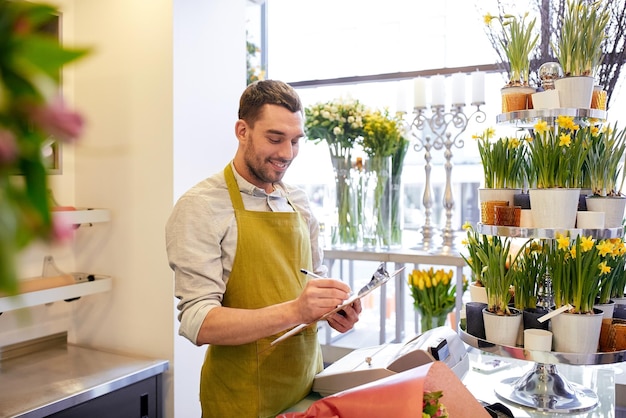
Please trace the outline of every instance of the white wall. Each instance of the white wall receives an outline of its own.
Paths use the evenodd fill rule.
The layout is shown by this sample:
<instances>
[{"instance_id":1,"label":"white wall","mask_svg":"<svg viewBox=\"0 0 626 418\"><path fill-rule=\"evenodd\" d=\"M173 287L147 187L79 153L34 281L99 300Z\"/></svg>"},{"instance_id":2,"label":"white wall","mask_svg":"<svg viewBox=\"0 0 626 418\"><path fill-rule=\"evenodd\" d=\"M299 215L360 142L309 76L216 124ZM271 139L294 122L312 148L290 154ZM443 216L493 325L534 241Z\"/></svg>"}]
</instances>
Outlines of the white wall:
<instances>
[{"instance_id":1,"label":"white wall","mask_svg":"<svg viewBox=\"0 0 626 418\"><path fill-rule=\"evenodd\" d=\"M24 340L56 331L68 330L70 342L128 354L170 360L170 369L165 375L165 417L200 417L198 398L199 373L205 348L199 348L177 335L172 273L167 264L164 235L164 225L177 198L194 183L224 167L234 154L236 143L233 132L239 97L245 85L245 0L56 0L63 12L63 37L65 44L93 46L93 53L64 74L65 90L69 100L87 119L87 132L78 144L64 148L63 175L50 178L57 201L64 205L110 208L112 215L111 222L78 229L74 244L55 248L35 246L22 255L21 274L40 275L42 255L52 252L63 270L93 272L113 276L112 292L85 297L71 304L61 302L17 313L7 312L0 322L0 339L5 343Z\"/></svg>"},{"instance_id":2,"label":"white wall","mask_svg":"<svg viewBox=\"0 0 626 418\"><path fill-rule=\"evenodd\" d=\"M174 2L174 173L174 200L195 183L216 171L221 170L234 155L236 144L234 133L234 124L237 118L238 99L246 84L245 41L245 0L226 1L222 0L196 1L180 0ZM205 347L196 347L182 337L175 337L174 364L175 416L179 418L197 417L201 414L198 399L200 368L204 357ZM176 335L179 322L175 321L174 329Z\"/></svg>"}]
</instances>

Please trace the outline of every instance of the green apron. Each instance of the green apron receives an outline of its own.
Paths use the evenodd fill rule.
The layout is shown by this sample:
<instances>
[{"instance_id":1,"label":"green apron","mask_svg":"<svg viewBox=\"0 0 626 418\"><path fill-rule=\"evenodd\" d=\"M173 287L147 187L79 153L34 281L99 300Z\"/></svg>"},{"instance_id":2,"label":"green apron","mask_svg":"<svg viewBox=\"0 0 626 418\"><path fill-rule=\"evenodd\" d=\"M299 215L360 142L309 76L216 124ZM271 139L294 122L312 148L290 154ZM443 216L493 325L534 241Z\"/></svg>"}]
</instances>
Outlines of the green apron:
<instances>
[{"instance_id":1,"label":"green apron","mask_svg":"<svg viewBox=\"0 0 626 418\"><path fill-rule=\"evenodd\" d=\"M215 417L272 417L301 400L310 392L314 375L322 370L321 350L317 338L317 326L312 326L270 348L270 342L283 333L261 339L255 342L237 346L209 345L201 373L200 396L204 418ZM312 263L309 233L306 223L298 212L258 212L245 210L236 180L230 163L224 171L236 219L238 232L236 253L222 305L226 307L255 309L295 299L303 290L307 277L300 272L300 268L311 268Z\"/></svg>"}]
</instances>

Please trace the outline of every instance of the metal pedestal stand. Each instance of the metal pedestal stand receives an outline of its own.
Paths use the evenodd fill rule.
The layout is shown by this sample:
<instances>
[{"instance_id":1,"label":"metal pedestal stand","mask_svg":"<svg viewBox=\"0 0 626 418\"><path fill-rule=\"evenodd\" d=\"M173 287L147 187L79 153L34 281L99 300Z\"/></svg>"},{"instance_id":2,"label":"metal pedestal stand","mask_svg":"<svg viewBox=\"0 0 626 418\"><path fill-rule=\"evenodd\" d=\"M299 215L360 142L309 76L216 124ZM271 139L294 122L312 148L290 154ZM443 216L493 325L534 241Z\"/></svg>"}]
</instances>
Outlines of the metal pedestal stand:
<instances>
[{"instance_id":1,"label":"metal pedestal stand","mask_svg":"<svg viewBox=\"0 0 626 418\"><path fill-rule=\"evenodd\" d=\"M555 365L539 363L535 363L534 368L520 378L514 377L503 380L500 385L495 391L498 396L513 403L543 412L553 412L564 413L583 412L594 408L598 403L598 396L592 390L568 381L559 374Z\"/></svg>"}]
</instances>

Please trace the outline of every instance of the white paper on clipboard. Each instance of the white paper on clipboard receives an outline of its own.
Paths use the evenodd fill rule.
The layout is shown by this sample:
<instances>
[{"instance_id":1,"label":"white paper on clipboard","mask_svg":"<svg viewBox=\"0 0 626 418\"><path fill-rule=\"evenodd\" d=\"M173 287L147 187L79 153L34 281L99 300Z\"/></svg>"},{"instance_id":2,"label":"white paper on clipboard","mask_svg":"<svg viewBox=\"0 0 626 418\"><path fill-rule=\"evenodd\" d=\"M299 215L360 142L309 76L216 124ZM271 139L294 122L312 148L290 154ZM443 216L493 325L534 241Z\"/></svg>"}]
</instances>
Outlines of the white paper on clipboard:
<instances>
[{"instance_id":1,"label":"white paper on clipboard","mask_svg":"<svg viewBox=\"0 0 626 418\"><path fill-rule=\"evenodd\" d=\"M352 296L340 305L323 315L316 321L306 324L300 324L271 342L270 345L274 345L279 342L284 340L289 337L298 333L305 328L314 323L325 319L352 304L356 299L360 299L366 296L378 288L386 283L392 278L396 276L406 268L401 266L401 268L379 281L374 285L370 287L364 288L357 294Z\"/></svg>"}]
</instances>

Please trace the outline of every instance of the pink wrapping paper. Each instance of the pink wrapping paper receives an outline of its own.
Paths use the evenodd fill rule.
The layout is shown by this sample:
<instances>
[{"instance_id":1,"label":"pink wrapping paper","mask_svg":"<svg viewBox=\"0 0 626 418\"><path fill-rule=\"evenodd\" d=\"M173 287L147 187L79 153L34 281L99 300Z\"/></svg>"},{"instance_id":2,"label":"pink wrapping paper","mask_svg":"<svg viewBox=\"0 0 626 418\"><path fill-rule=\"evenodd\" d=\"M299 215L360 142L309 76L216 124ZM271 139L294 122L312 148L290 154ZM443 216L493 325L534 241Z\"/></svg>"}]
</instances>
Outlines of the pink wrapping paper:
<instances>
[{"instance_id":1,"label":"pink wrapping paper","mask_svg":"<svg viewBox=\"0 0 626 418\"><path fill-rule=\"evenodd\" d=\"M455 374L442 362L430 363L363 385L326 397L315 402L304 412L292 412L279 415L277 418L354 418L358 417L379 418L413 418L421 416L423 391L443 391L443 397L439 400L447 409L451 417L458 418L490 418L490 416L465 387Z\"/></svg>"}]
</instances>

